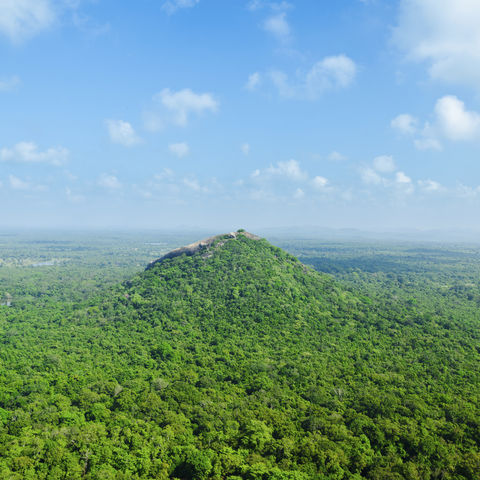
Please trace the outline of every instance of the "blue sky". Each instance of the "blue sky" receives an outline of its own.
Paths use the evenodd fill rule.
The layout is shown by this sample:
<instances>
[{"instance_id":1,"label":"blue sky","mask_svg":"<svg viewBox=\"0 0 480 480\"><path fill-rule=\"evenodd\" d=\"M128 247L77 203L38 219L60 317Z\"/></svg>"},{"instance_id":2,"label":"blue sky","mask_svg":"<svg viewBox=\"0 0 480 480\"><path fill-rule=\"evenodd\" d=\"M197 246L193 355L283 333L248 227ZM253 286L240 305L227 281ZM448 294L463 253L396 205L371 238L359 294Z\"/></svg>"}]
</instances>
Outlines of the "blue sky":
<instances>
[{"instance_id":1,"label":"blue sky","mask_svg":"<svg viewBox=\"0 0 480 480\"><path fill-rule=\"evenodd\" d=\"M479 228L480 174L480 3L476 0L300 0L296 1L236 0L0 0L0 192L3 227L79 227L172 228L183 226L230 229L242 227L307 226L374 229L409 228Z\"/></svg>"}]
</instances>

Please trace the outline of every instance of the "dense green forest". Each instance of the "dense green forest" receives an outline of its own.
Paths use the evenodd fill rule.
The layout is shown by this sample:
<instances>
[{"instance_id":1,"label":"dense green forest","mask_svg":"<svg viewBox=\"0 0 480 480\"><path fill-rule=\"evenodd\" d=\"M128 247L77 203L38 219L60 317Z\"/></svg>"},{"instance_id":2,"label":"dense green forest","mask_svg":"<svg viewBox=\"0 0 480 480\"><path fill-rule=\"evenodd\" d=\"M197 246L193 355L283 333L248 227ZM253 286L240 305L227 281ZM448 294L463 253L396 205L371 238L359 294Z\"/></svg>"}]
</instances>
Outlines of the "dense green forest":
<instances>
[{"instance_id":1,"label":"dense green forest","mask_svg":"<svg viewBox=\"0 0 480 480\"><path fill-rule=\"evenodd\" d=\"M144 270L148 262L192 238L155 235L90 238L37 239L26 236L1 236L0 295L11 294L12 306L0 306L0 478L5 479L306 479L478 479L480 470L480 250L477 246L429 244L323 243L318 240L275 241L283 250L263 240L253 240L242 235L218 237L212 246L191 255L166 259Z\"/></svg>"}]
</instances>

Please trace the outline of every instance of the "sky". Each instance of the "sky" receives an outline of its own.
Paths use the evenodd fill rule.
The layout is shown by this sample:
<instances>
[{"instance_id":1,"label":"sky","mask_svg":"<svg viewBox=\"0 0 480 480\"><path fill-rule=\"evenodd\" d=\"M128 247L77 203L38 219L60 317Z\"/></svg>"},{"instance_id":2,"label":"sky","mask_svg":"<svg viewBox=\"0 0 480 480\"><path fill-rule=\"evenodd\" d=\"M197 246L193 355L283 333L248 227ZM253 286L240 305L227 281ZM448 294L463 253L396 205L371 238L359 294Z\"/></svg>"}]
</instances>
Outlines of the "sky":
<instances>
[{"instance_id":1,"label":"sky","mask_svg":"<svg viewBox=\"0 0 480 480\"><path fill-rule=\"evenodd\" d=\"M480 2L473 0L134 0L0 0L0 227L44 228L222 228L318 227L376 229L480 229Z\"/></svg>"}]
</instances>

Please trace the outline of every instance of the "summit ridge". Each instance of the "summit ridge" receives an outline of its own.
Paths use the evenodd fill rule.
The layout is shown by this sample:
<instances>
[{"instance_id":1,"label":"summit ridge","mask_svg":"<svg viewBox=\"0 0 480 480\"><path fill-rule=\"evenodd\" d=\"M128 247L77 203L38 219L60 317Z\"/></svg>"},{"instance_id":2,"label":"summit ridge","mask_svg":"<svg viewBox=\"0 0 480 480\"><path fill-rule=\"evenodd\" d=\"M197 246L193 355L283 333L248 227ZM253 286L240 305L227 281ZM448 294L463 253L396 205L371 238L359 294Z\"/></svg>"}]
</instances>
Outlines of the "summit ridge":
<instances>
[{"instance_id":1,"label":"summit ridge","mask_svg":"<svg viewBox=\"0 0 480 480\"><path fill-rule=\"evenodd\" d=\"M172 250L161 257L153 261L147 266L147 270L151 268L155 265L162 262L167 259L175 258L184 254L190 256L204 249L206 249L214 245L215 243L220 242L220 246L224 244L227 241L238 238L239 236L243 236L252 240L260 240L260 237L242 229L236 231L212 236Z\"/></svg>"}]
</instances>

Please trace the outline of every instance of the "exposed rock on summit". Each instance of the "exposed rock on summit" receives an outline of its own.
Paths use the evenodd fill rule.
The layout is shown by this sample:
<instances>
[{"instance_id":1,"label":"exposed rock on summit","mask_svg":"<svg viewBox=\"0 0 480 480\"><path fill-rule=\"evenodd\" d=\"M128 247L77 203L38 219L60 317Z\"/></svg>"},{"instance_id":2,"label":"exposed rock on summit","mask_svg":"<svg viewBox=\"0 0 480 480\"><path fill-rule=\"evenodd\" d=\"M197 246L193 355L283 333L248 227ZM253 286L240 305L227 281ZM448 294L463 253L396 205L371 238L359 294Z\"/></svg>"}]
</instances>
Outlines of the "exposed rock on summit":
<instances>
[{"instance_id":1,"label":"exposed rock on summit","mask_svg":"<svg viewBox=\"0 0 480 480\"><path fill-rule=\"evenodd\" d=\"M215 244L219 246L223 245L227 241L234 239L240 236L243 236L253 240L260 240L260 237L243 230L239 230L236 232L232 232L224 234L216 235L173 250L158 259L154 260L147 266L147 270L167 259L175 258L184 254L188 256L191 256L200 251L208 248Z\"/></svg>"}]
</instances>

